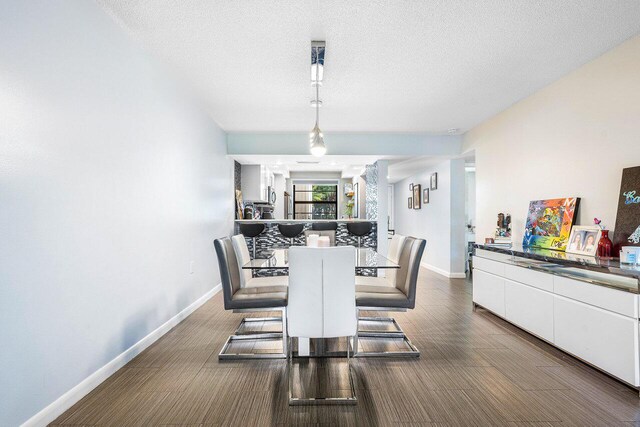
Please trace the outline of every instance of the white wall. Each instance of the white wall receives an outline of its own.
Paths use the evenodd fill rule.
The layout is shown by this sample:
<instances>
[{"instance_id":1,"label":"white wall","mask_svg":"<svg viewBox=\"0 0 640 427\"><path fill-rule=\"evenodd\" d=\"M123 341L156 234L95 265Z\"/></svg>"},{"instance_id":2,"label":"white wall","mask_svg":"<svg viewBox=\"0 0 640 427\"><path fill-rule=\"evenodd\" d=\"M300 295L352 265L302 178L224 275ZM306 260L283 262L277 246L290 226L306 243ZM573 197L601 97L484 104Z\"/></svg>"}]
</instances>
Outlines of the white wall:
<instances>
[{"instance_id":1,"label":"white wall","mask_svg":"<svg viewBox=\"0 0 640 427\"><path fill-rule=\"evenodd\" d=\"M395 228L397 233L426 239L427 243L422 262L424 266L449 277L463 277L465 269L464 265L465 253L464 230L464 194L465 190L464 173L464 160L459 158L454 160L446 160L441 163L427 167L422 172L394 184ZM410 183L421 185L422 190L429 187L431 174L435 172L438 174L438 186L437 190L430 191L430 202L418 210L408 209L408 199L412 194L408 187Z\"/></svg>"},{"instance_id":2,"label":"white wall","mask_svg":"<svg viewBox=\"0 0 640 427\"><path fill-rule=\"evenodd\" d=\"M475 169L472 171L466 171L465 176L465 226L469 224L474 226L477 224L476 217L476 186ZM465 227L466 242L470 242L475 241L475 233Z\"/></svg>"},{"instance_id":3,"label":"white wall","mask_svg":"<svg viewBox=\"0 0 640 427\"><path fill-rule=\"evenodd\" d=\"M274 174L274 190L276 193L276 202L274 208L274 218L279 219L284 219L285 207L285 200L284 193L286 189L285 179L284 175L280 174Z\"/></svg>"},{"instance_id":4,"label":"white wall","mask_svg":"<svg viewBox=\"0 0 640 427\"><path fill-rule=\"evenodd\" d=\"M508 109L466 134L464 140L464 151L475 151L477 188L477 242L493 236L498 212L508 212L512 214L514 242L521 242L529 201L533 200L573 196L581 197L578 223L591 224L594 217L601 218L608 227L614 228L622 168L640 165L640 35L628 41Z\"/></svg>"},{"instance_id":5,"label":"white wall","mask_svg":"<svg viewBox=\"0 0 640 427\"><path fill-rule=\"evenodd\" d=\"M220 282L212 242L214 238L230 233L232 226L232 163L226 159L225 135L195 103L92 2L52 2L44 0L4 4L0 10L0 250L0 426L20 425L203 295ZM193 274L189 274L190 262L194 262Z\"/></svg>"}]
</instances>

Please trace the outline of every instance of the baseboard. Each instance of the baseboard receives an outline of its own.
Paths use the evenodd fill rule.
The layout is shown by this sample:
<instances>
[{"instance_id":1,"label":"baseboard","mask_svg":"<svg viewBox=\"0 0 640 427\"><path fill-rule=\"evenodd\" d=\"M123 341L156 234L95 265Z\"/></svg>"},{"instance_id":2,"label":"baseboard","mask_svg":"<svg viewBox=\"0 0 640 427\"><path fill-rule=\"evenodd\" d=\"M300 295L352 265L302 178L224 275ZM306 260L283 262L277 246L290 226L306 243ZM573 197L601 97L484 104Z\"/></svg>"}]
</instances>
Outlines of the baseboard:
<instances>
[{"instance_id":1,"label":"baseboard","mask_svg":"<svg viewBox=\"0 0 640 427\"><path fill-rule=\"evenodd\" d=\"M92 374L88 377L21 425L24 427L34 427L45 426L54 420L95 388L114 373L156 341L206 302L222 289L220 283L211 290L129 348Z\"/></svg>"},{"instance_id":2,"label":"baseboard","mask_svg":"<svg viewBox=\"0 0 640 427\"><path fill-rule=\"evenodd\" d=\"M421 266L432 271L448 278L466 278L466 273L450 272L446 270L434 266L423 262L422 261Z\"/></svg>"}]
</instances>

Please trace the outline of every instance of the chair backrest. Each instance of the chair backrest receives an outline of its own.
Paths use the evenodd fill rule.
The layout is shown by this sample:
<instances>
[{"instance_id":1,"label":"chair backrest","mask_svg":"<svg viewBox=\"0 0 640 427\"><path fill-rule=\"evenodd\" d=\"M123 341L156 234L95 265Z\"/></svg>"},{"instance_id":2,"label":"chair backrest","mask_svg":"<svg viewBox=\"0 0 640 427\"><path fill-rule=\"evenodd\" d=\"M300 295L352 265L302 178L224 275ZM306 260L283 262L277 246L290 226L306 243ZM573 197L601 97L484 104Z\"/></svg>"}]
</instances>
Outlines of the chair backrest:
<instances>
[{"instance_id":1,"label":"chair backrest","mask_svg":"<svg viewBox=\"0 0 640 427\"><path fill-rule=\"evenodd\" d=\"M395 234L392 238L389 245L387 256L388 259L395 263L398 263L401 250L403 246L406 237L399 234ZM387 280L391 283L395 285L397 273L397 269L394 268L390 269L385 269L385 276Z\"/></svg>"},{"instance_id":2,"label":"chair backrest","mask_svg":"<svg viewBox=\"0 0 640 427\"><path fill-rule=\"evenodd\" d=\"M223 293L223 297L225 309L229 310L231 305L233 296L238 289L240 289L240 272L238 268L238 264L232 242L229 238L225 237L214 241L218 262L221 279Z\"/></svg>"},{"instance_id":3,"label":"chair backrest","mask_svg":"<svg viewBox=\"0 0 640 427\"><path fill-rule=\"evenodd\" d=\"M323 248L295 247L289 248L289 292L287 314L289 335L295 337L322 338L354 336L357 330L357 318L355 300L355 261L356 253L354 247L344 246L345 247Z\"/></svg>"},{"instance_id":4,"label":"chair backrest","mask_svg":"<svg viewBox=\"0 0 640 427\"><path fill-rule=\"evenodd\" d=\"M330 241L330 246L336 246L336 232L332 230L306 230L304 231L305 239L305 245L309 244L308 243L308 236L313 234L321 236L325 236L329 237Z\"/></svg>"},{"instance_id":5,"label":"chair backrest","mask_svg":"<svg viewBox=\"0 0 640 427\"><path fill-rule=\"evenodd\" d=\"M410 302L410 308L414 308L415 304L417 281L421 259L426 245L426 240L422 239L417 239L413 237L406 237L401 249L398 261L400 268L396 270L396 277L395 284L396 288L403 292Z\"/></svg>"},{"instance_id":6,"label":"chair backrest","mask_svg":"<svg viewBox=\"0 0 640 427\"><path fill-rule=\"evenodd\" d=\"M356 236L365 236L371 232L373 226L371 222L363 222L360 221L356 222L347 222L347 230L352 234Z\"/></svg>"},{"instance_id":7,"label":"chair backrest","mask_svg":"<svg viewBox=\"0 0 640 427\"><path fill-rule=\"evenodd\" d=\"M338 227L338 226L337 222L313 222L312 225L312 230L317 231L322 231L320 230L329 231L336 231Z\"/></svg>"},{"instance_id":8,"label":"chair backrest","mask_svg":"<svg viewBox=\"0 0 640 427\"><path fill-rule=\"evenodd\" d=\"M254 222L246 223L243 222L239 224L240 233L250 238L256 237L262 233L265 229L265 223L252 223Z\"/></svg>"},{"instance_id":9,"label":"chair backrest","mask_svg":"<svg viewBox=\"0 0 640 427\"><path fill-rule=\"evenodd\" d=\"M247 285L248 281L252 279L252 271L247 269L242 269L243 266L251 260L251 258L245 238L242 234L238 235L234 235L231 239L233 247L235 251L238 267L240 274L240 287L244 288Z\"/></svg>"}]
</instances>

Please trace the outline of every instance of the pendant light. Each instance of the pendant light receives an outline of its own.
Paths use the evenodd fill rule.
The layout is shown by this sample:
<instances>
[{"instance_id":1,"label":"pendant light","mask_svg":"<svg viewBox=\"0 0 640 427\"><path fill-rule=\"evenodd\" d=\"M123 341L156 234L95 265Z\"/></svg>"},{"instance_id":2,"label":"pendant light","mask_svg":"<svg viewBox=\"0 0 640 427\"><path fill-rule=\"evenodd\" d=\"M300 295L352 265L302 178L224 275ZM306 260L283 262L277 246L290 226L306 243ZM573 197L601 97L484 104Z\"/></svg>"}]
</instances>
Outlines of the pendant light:
<instances>
[{"instance_id":1,"label":"pendant light","mask_svg":"<svg viewBox=\"0 0 640 427\"><path fill-rule=\"evenodd\" d=\"M323 136L322 132L319 127L319 108L318 89L319 85L316 85L316 121L315 125L310 134L310 151L313 156L318 157L323 156L326 152L326 147L324 143Z\"/></svg>"},{"instance_id":2,"label":"pendant light","mask_svg":"<svg viewBox=\"0 0 640 427\"><path fill-rule=\"evenodd\" d=\"M310 151L313 156L320 157L326 153L326 147L324 143L322 132L319 127L319 108L321 104L319 97L319 86L322 84L323 74L325 42L312 41L312 58L311 71L312 75L311 80L316 89L315 107L316 109L316 120L315 125L310 134Z\"/></svg>"}]
</instances>

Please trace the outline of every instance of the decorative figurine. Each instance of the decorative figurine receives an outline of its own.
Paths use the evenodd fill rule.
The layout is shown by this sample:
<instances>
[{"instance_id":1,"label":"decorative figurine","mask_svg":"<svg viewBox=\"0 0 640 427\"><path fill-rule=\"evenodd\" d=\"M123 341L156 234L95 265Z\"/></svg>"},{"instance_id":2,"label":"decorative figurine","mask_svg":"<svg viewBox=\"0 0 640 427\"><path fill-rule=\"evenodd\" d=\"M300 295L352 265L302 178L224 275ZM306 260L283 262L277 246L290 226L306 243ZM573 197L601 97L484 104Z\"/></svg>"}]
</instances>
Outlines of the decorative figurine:
<instances>
[{"instance_id":1,"label":"decorative figurine","mask_svg":"<svg viewBox=\"0 0 640 427\"><path fill-rule=\"evenodd\" d=\"M498 213L497 228L495 234L496 239L500 237L503 238L511 238L511 215L507 213L506 215L503 213Z\"/></svg>"}]
</instances>

